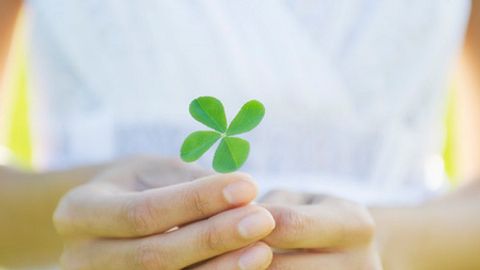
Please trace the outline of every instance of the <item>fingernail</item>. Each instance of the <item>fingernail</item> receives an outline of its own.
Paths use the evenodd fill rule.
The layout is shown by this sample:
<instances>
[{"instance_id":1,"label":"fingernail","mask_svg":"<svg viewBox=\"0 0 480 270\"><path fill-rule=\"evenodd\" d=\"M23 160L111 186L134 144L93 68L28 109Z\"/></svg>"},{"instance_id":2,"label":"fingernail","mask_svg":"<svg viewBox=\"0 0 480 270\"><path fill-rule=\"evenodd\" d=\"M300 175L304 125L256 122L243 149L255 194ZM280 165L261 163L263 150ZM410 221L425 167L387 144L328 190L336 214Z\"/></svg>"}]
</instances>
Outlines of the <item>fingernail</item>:
<instances>
[{"instance_id":1,"label":"fingernail","mask_svg":"<svg viewBox=\"0 0 480 270\"><path fill-rule=\"evenodd\" d=\"M247 239L251 239L263 236L269 233L274 228L275 224L274 219L268 211L264 210L262 211L258 211L255 213L249 215L241 220L238 225L238 230L241 236Z\"/></svg>"},{"instance_id":2,"label":"fingernail","mask_svg":"<svg viewBox=\"0 0 480 270\"><path fill-rule=\"evenodd\" d=\"M269 247L265 245L255 245L244 252L241 256L238 262L238 265L241 270L250 270L261 269L265 267L271 259L272 253Z\"/></svg>"},{"instance_id":3,"label":"fingernail","mask_svg":"<svg viewBox=\"0 0 480 270\"><path fill-rule=\"evenodd\" d=\"M237 181L230 184L226 186L223 190L223 194L228 203L233 204L231 205L236 205L249 202L249 201L253 200L256 194L256 188L254 183L249 181L241 180L242 181Z\"/></svg>"}]
</instances>

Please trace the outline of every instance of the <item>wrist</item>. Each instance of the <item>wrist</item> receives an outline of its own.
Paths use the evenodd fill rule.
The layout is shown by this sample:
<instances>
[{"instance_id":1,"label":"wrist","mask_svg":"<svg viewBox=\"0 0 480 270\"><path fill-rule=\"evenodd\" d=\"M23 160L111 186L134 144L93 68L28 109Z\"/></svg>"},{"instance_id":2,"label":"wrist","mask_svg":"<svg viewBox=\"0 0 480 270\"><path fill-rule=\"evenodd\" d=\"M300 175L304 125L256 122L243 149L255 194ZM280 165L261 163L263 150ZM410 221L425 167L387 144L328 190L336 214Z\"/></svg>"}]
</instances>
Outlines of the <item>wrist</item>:
<instances>
[{"instance_id":1,"label":"wrist","mask_svg":"<svg viewBox=\"0 0 480 270\"><path fill-rule=\"evenodd\" d=\"M89 180L99 171L99 167L93 167L71 171L38 173L22 171L4 167L0 167L0 220L4 221L0 223L0 250L5 250L0 256L0 262L6 266L15 267L27 266L31 264L42 265L51 263L57 259L63 246L62 242L55 230L52 221L52 215L61 197L72 188ZM35 229L31 230L33 224Z\"/></svg>"}]
</instances>

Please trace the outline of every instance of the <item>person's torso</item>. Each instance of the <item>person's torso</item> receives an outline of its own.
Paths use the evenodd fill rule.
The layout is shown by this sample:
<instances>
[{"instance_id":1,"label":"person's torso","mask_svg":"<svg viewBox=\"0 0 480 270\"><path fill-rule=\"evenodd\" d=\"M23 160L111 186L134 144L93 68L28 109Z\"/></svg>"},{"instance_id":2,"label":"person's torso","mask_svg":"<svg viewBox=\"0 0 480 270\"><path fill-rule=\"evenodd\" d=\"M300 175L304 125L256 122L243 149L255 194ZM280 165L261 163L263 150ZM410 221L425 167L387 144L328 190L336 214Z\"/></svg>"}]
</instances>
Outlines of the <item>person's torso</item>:
<instances>
[{"instance_id":1,"label":"person's torso","mask_svg":"<svg viewBox=\"0 0 480 270\"><path fill-rule=\"evenodd\" d=\"M188 133L203 128L188 115L188 103L197 96L211 95L223 100L230 120L243 103L253 98L263 101L267 109L266 116L260 127L245 136L251 143L251 154L243 169L264 179L267 186L307 187L318 184L319 189L346 190L355 185L383 191L384 196L395 196L398 190L415 190L429 184L438 186L441 177L428 178L435 166L443 139L441 121L448 68L460 44L469 8L468 1L375 1L371 0L355 1L150 1L84 0L80 1L30 0L32 70L35 95L34 118L44 165L53 168L99 161L136 153L150 153L178 157L180 144ZM209 167L211 153L200 162Z\"/></svg>"}]
</instances>

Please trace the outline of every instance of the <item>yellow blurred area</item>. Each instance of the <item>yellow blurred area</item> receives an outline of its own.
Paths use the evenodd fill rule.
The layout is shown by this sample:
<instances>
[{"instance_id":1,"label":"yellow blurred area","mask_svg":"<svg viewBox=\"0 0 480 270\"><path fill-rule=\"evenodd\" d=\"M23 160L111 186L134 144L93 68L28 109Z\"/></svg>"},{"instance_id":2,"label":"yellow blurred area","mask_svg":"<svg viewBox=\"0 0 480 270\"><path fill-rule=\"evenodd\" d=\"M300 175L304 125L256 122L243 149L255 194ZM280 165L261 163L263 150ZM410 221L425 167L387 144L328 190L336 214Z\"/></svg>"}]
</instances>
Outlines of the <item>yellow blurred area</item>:
<instances>
[{"instance_id":1,"label":"yellow blurred area","mask_svg":"<svg viewBox=\"0 0 480 270\"><path fill-rule=\"evenodd\" d=\"M457 117L456 110L457 99L455 93L455 88L453 87L449 90L449 94L447 102L447 107L445 119L445 127L446 137L443 155L444 161L445 171L451 182L455 187L459 182L459 176L458 167L456 163L458 159L456 155L457 152L455 142L457 142L456 133L454 129L455 125L455 118Z\"/></svg>"},{"instance_id":2,"label":"yellow blurred area","mask_svg":"<svg viewBox=\"0 0 480 270\"><path fill-rule=\"evenodd\" d=\"M27 76L26 53L24 33L24 19L22 14L17 25L9 58L7 65L7 74L8 74L1 104L2 113L5 117L3 118L0 137L0 145L6 146L13 155L16 162L23 167L31 167L32 163L32 147L29 124L28 83Z\"/></svg>"}]
</instances>

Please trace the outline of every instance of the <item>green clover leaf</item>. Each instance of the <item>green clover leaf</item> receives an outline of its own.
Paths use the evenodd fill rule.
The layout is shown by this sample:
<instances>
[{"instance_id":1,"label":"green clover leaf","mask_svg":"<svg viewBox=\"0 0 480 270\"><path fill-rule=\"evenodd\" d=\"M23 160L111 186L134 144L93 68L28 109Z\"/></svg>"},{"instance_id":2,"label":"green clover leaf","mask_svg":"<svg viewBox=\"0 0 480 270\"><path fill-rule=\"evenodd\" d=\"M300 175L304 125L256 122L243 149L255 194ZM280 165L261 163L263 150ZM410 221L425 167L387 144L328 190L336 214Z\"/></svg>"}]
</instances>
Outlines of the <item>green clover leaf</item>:
<instances>
[{"instance_id":1,"label":"green clover leaf","mask_svg":"<svg viewBox=\"0 0 480 270\"><path fill-rule=\"evenodd\" d=\"M256 127L262 120L264 116L265 112L265 108L264 108L263 104L255 100L251 100L242 106L241 110L239 112L232 121L229 126L226 132L227 136L235 135L243 133L250 131Z\"/></svg>"},{"instance_id":2,"label":"green clover leaf","mask_svg":"<svg viewBox=\"0 0 480 270\"><path fill-rule=\"evenodd\" d=\"M190 104L189 111L193 118L214 130L215 131L197 131L190 134L184 141L181 147L180 154L181 158L186 162L192 162L197 160L219 140L221 140L215 153L212 165L215 171L222 173L226 173L236 171L244 164L248 157L250 149L249 141L236 137L231 136L236 135L250 131L256 127L263 119L265 112L263 104L256 100L252 100L244 104L227 128L227 122L223 105L219 100L213 97L205 96L194 99Z\"/></svg>"},{"instance_id":3,"label":"green clover leaf","mask_svg":"<svg viewBox=\"0 0 480 270\"><path fill-rule=\"evenodd\" d=\"M247 159L250 149L249 142L243 139L235 137L224 137L221 141L215 153L213 161L213 168L218 172L222 173L226 173L234 171L241 167Z\"/></svg>"},{"instance_id":4,"label":"green clover leaf","mask_svg":"<svg viewBox=\"0 0 480 270\"><path fill-rule=\"evenodd\" d=\"M197 131L190 134L185 140L181 148L181 157L184 161L188 162L192 162L197 160L219 139L223 136L219 133L214 131Z\"/></svg>"},{"instance_id":5,"label":"green clover leaf","mask_svg":"<svg viewBox=\"0 0 480 270\"><path fill-rule=\"evenodd\" d=\"M220 132L224 133L227 127L227 123L224 108L222 103L218 99L211 97L205 96L207 97L201 97L194 100L190 103L189 110L193 118L211 128Z\"/></svg>"}]
</instances>

